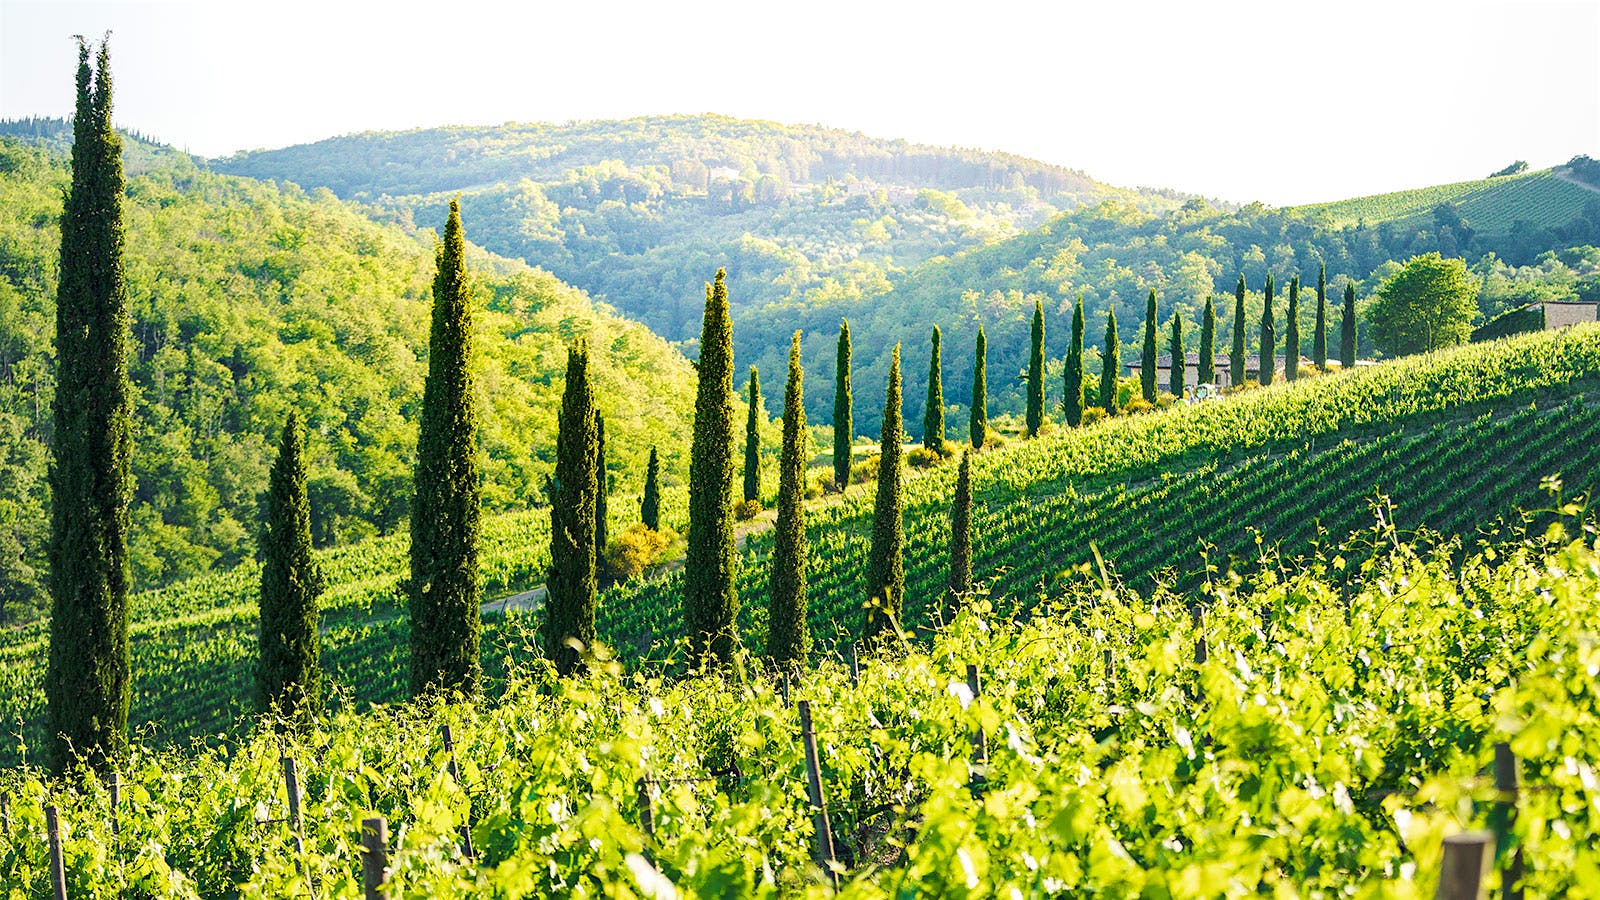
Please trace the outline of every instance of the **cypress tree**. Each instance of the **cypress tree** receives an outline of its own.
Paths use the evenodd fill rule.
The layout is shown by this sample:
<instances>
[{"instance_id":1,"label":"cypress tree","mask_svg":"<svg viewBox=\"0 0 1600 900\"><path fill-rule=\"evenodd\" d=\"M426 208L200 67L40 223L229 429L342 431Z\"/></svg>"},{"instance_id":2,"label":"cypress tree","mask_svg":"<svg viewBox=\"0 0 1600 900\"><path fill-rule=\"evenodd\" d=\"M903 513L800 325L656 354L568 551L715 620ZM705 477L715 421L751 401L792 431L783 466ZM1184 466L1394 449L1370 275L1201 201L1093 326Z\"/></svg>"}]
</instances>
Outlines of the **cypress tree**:
<instances>
[{"instance_id":1,"label":"cypress tree","mask_svg":"<svg viewBox=\"0 0 1600 900\"><path fill-rule=\"evenodd\" d=\"M1027 433L1030 438L1037 435L1043 423L1043 369L1044 321L1041 301L1036 300L1031 332L1031 346L1028 376L1027 415Z\"/></svg>"},{"instance_id":2,"label":"cypress tree","mask_svg":"<svg viewBox=\"0 0 1600 900\"><path fill-rule=\"evenodd\" d=\"M833 457L834 479L837 488L842 492L849 484L853 438L851 374L851 342L848 321L842 319L837 343L835 391L833 423Z\"/></svg>"},{"instance_id":3,"label":"cypress tree","mask_svg":"<svg viewBox=\"0 0 1600 900\"><path fill-rule=\"evenodd\" d=\"M736 629L738 604L733 516L733 446L732 337L724 269L717 270L714 285L707 285L700 349L694 428L691 448L689 517L684 584L685 631L690 641L691 657L695 664L731 663L738 640ZM848 373L848 332L841 328L841 369ZM848 378L841 382L848 410Z\"/></svg>"},{"instance_id":4,"label":"cypress tree","mask_svg":"<svg viewBox=\"0 0 1600 900\"><path fill-rule=\"evenodd\" d=\"M972 502L970 456L963 452L951 512L950 567L948 585L953 599L971 594L973 586L973 573L971 539L971 510Z\"/></svg>"},{"instance_id":5,"label":"cypress tree","mask_svg":"<svg viewBox=\"0 0 1600 900\"><path fill-rule=\"evenodd\" d=\"M1171 339L1170 343L1171 357L1168 389L1171 394L1182 398L1185 386L1186 368L1186 357L1183 345L1181 317L1175 311L1171 321Z\"/></svg>"},{"instance_id":6,"label":"cypress tree","mask_svg":"<svg viewBox=\"0 0 1600 900\"><path fill-rule=\"evenodd\" d=\"M1147 300L1143 340L1141 378L1142 396L1146 401L1155 402L1157 393L1157 299L1153 288L1149 293Z\"/></svg>"},{"instance_id":7,"label":"cypress tree","mask_svg":"<svg viewBox=\"0 0 1600 900\"><path fill-rule=\"evenodd\" d=\"M1265 284L1263 313L1261 323L1260 363L1259 383L1264 386L1271 383L1275 374L1276 343L1272 305L1274 288L1273 276L1269 272Z\"/></svg>"},{"instance_id":8,"label":"cypress tree","mask_svg":"<svg viewBox=\"0 0 1600 900\"><path fill-rule=\"evenodd\" d=\"M1246 352L1246 286L1245 277L1241 274L1236 285L1234 313L1232 327L1233 332L1230 359L1230 384L1235 385L1243 384L1246 378L1247 359Z\"/></svg>"},{"instance_id":9,"label":"cypress tree","mask_svg":"<svg viewBox=\"0 0 1600 900\"><path fill-rule=\"evenodd\" d=\"M580 338L568 348L566 379L558 420L555 476L551 484L551 563L548 577L544 635L545 653L561 676L573 673L582 664L581 652L569 644L572 639L591 649L596 639L595 618L598 588L595 531L598 490L599 424L589 373L589 351L586 339Z\"/></svg>"},{"instance_id":10,"label":"cypress tree","mask_svg":"<svg viewBox=\"0 0 1600 900\"><path fill-rule=\"evenodd\" d=\"M782 667L804 666L809 654L810 635L807 623L807 587L805 573L807 551L803 502L805 466L809 452L803 400L803 370L801 360L801 334L797 330L792 337L783 412L783 443L780 461L778 510L770 576L770 602L767 656Z\"/></svg>"},{"instance_id":11,"label":"cypress tree","mask_svg":"<svg viewBox=\"0 0 1600 900\"><path fill-rule=\"evenodd\" d=\"M969 420L969 439L973 449L981 449L986 441L987 431L986 387L986 336L980 323L976 340L972 397Z\"/></svg>"},{"instance_id":12,"label":"cypress tree","mask_svg":"<svg viewBox=\"0 0 1600 900\"><path fill-rule=\"evenodd\" d=\"M1203 314L1197 374L1199 384L1214 384L1216 376L1215 367L1215 340L1216 322L1214 298L1208 295Z\"/></svg>"},{"instance_id":13,"label":"cypress tree","mask_svg":"<svg viewBox=\"0 0 1600 900\"><path fill-rule=\"evenodd\" d=\"M932 330L928 393L924 417L923 442L925 448L942 456L944 452L944 439L945 427L941 363L941 332L936 324Z\"/></svg>"},{"instance_id":14,"label":"cypress tree","mask_svg":"<svg viewBox=\"0 0 1600 900\"><path fill-rule=\"evenodd\" d=\"M1299 326L1299 278L1297 274L1291 277L1288 311L1287 311L1285 337L1286 381L1295 381L1298 376L1298 363L1300 355Z\"/></svg>"},{"instance_id":15,"label":"cypress tree","mask_svg":"<svg viewBox=\"0 0 1600 900\"><path fill-rule=\"evenodd\" d=\"M276 711L288 720L306 720L322 710L318 600L324 586L321 571L311 552L310 514L300 426L296 414L290 412L283 431L277 459L271 470L267 500L267 522L258 544L261 567L258 642L260 658L257 673L258 709L263 712Z\"/></svg>"},{"instance_id":16,"label":"cypress tree","mask_svg":"<svg viewBox=\"0 0 1600 900\"><path fill-rule=\"evenodd\" d=\"M1326 314L1327 310L1326 295L1326 268L1325 263L1319 266L1319 272L1317 290L1317 305L1313 349L1313 362L1320 369L1326 369L1327 361Z\"/></svg>"},{"instance_id":17,"label":"cypress tree","mask_svg":"<svg viewBox=\"0 0 1600 900\"><path fill-rule=\"evenodd\" d=\"M1120 358L1120 348L1114 308L1108 311L1108 316L1099 385L1099 398L1102 406L1109 416L1117 413L1117 390L1118 374L1121 367Z\"/></svg>"},{"instance_id":18,"label":"cypress tree","mask_svg":"<svg viewBox=\"0 0 1600 900\"><path fill-rule=\"evenodd\" d=\"M905 577L903 556L904 544L901 485L901 444L902 438L900 348L897 343L893 352L880 438L880 457L872 539L868 567L867 595L870 599L866 632L867 638L882 641L898 633L902 616Z\"/></svg>"},{"instance_id":19,"label":"cypress tree","mask_svg":"<svg viewBox=\"0 0 1600 900\"><path fill-rule=\"evenodd\" d=\"M648 459L645 484L641 502L641 520L645 527L653 531L660 531L660 503L658 449L652 445Z\"/></svg>"},{"instance_id":20,"label":"cypress tree","mask_svg":"<svg viewBox=\"0 0 1600 900\"><path fill-rule=\"evenodd\" d=\"M759 432L761 399L758 369L751 365L748 384L746 435L744 455L743 486L743 498L745 502L758 501L760 496L760 441Z\"/></svg>"},{"instance_id":21,"label":"cypress tree","mask_svg":"<svg viewBox=\"0 0 1600 900\"><path fill-rule=\"evenodd\" d=\"M1355 365L1357 349L1356 318L1355 313L1356 297L1353 283L1347 283L1342 311L1340 359L1342 367L1347 370Z\"/></svg>"},{"instance_id":22,"label":"cypress tree","mask_svg":"<svg viewBox=\"0 0 1600 900\"><path fill-rule=\"evenodd\" d=\"M608 541L608 530L607 519L608 515L607 500L609 485L607 472L605 427L603 417L597 410L595 414L596 440L596 468L595 535L594 541L597 570L603 568L601 564Z\"/></svg>"},{"instance_id":23,"label":"cypress tree","mask_svg":"<svg viewBox=\"0 0 1600 900\"><path fill-rule=\"evenodd\" d=\"M1075 305L1069 346L1064 368L1063 412L1067 424L1073 428L1081 425L1084 406L1084 370L1083 357L1085 324L1082 293L1080 291Z\"/></svg>"},{"instance_id":24,"label":"cypress tree","mask_svg":"<svg viewBox=\"0 0 1600 900\"><path fill-rule=\"evenodd\" d=\"M480 521L479 478L471 370L472 296L468 281L458 201L451 201L443 242L438 246L428 370L424 386L411 518L411 684L413 696L435 689L477 694L481 673L479 653L481 589L478 578L478 542Z\"/></svg>"},{"instance_id":25,"label":"cypress tree","mask_svg":"<svg viewBox=\"0 0 1600 900\"><path fill-rule=\"evenodd\" d=\"M45 681L47 708L47 761L56 772L65 774L79 757L100 771L114 764L125 748L129 697L129 659L127 627L129 501L132 489L129 475L131 390L127 369L129 316L122 258L123 242L121 141L112 126L112 85L107 47L102 43L92 72L88 44L80 39L70 185L62 210L56 334L57 384L55 393L53 458L48 477L52 494L48 584L52 600L49 657Z\"/></svg>"}]
</instances>

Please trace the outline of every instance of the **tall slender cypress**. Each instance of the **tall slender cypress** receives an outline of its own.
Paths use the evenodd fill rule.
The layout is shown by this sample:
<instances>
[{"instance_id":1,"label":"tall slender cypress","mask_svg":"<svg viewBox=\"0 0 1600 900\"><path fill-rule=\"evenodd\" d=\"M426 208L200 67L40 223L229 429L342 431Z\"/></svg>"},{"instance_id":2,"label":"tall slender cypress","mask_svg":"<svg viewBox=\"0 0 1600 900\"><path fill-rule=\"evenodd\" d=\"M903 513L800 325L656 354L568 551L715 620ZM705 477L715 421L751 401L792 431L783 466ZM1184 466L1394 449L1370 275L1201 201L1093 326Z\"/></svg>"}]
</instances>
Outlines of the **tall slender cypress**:
<instances>
[{"instance_id":1,"label":"tall slender cypress","mask_svg":"<svg viewBox=\"0 0 1600 900\"><path fill-rule=\"evenodd\" d=\"M411 684L413 696L436 690L478 693L482 667L479 656L481 589L478 570L478 543L480 526L479 465L475 437L471 344L473 299L468 277L458 200L451 201L443 240L437 248L428 370L424 386L411 518Z\"/></svg>"},{"instance_id":2,"label":"tall slender cypress","mask_svg":"<svg viewBox=\"0 0 1600 900\"><path fill-rule=\"evenodd\" d=\"M1320 369L1327 369L1327 346L1326 323L1327 304L1326 299L1326 266L1324 262L1319 267L1319 272L1317 288L1317 305L1313 349L1313 362Z\"/></svg>"},{"instance_id":3,"label":"tall slender cypress","mask_svg":"<svg viewBox=\"0 0 1600 900\"><path fill-rule=\"evenodd\" d=\"M1108 311L1099 385L1099 399L1101 405L1109 415L1115 415L1117 411L1117 386L1121 365L1120 358L1121 353L1114 308Z\"/></svg>"},{"instance_id":4,"label":"tall slender cypress","mask_svg":"<svg viewBox=\"0 0 1600 900\"><path fill-rule=\"evenodd\" d=\"M836 371L833 419L833 463L835 484L841 492L848 486L852 457L853 436L851 370L851 341L848 322L842 318L836 350Z\"/></svg>"},{"instance_id":5,"label":"tall slender cypress","mask_svg":"<svg viewBox=\"0 0 1600 900\"><path fill-rule=\"evenodd\" d=\"M1157 391L1157 301L1154 289L1149 292L1146 307L1141 364L1141 379L1142 395L1145 400L1153 403L1156 399Z\"/></svg>"},{"instance_id":6,"label":"tall slender cypress","mask_svg":"<svg viewBox=\"0 0 1600 900\"><path fill-rule=\"evenodd\" d=\"M1168 392L1182 398L1185 387L1186 367L1186 356L1183 344L1182 321L1175 309L1171 322L1171 335L1170 344L1171 364L1169 368Z\"/></svg>"},{"instance_id":7,"label":"tall slender cypress","mask_svg":"<svg viewBox=\"0 0 1600 900\"><path fill-rule=\"evenodd\" d=\"M583 662L580 651L568 642L575 641L587 649L593 647L596 638L597 574L596 538L599 446L599 421L589 374L589 349L586 339L580 338L568 348L566 378L558 420L555 476L551 484L551 563L547 581L546 614L543 633L546 654L561 675L573 674Z\"/></svg>"},{"instance_id":8,"label":"tall slender cypress","mask_svg":"<svg viewBox=\"0 0 1600 900\"><path fill-rule=\"evenodd\" d=\"M1208 295L1203 313L1197 374L1198 384L1214 384L1216 379L1215 364L1215 345L1216 317L1213 297Z\"/></svg>"},{"instance_id":9,"label":"tall slender cypress","mask_svg":"<svg viewBox=\"0 0 1600 900\"><path fill-rule=\"evenodd\" d=\"M1259 383L1264 386L1271 383L1275 374L1276 341L1272 306L1274 289L1273 275L1269 273L1266 277L1264 293L1263 313L1261 321L1260 360Z\"/></svg>"},{"instance_id":10,"label":"tall slender cypress","mask_svg":"<svg viewBox=\"0 0 1600 900\"><path fill-rule=\"evenodd\" d=\"M129 475L131 390L127 369L129 314L123 267L123 176L120 139L112 126L112 85L107 47L101 43L94 71L90 68L88 44L80 38L70 186L62 211L56 335L57 382L55 396L53 458L48 477L53 497L48 582L52 600L49 657L45 681L48 763L58 773L66 773L78 757L101 771L115 763L125 750L129 697L129 659L127 625L129 504L132 487Z\"/></svg>"},{"instance_id":11,"label":"tall slender cypress","mask_svg":"<svg viewBox=\"0 0 1600 900\"><path fill-rule=\"evenodd\" d=\"M1063 411L1065 420L1071 428L1081 425L1084 406L1084 368L1083 357L1085 324L1082 293L1080 291L1075 305L1071 329L1071 336L1064 366Z\"/></svg>"},{"instance_id":12,"label":"tall slender cypress","mask_svg":"<svg viewBox=\"0 0 1600 900\"><path fill-rule=\"evenodd\" d=\"M752 365L749 372L743 478L743 498L746 503L759 500L760 494L760 438L759 433L761 398L758 369Z\"/></svg>"},{"instance_id":13,"label":"tall slender cypress","mask_svg":"<svg viewBox=\"0 0 1600 900\"><path fill-rule=\"evenodd\" d=\"M657 448L652 445L647 463L646 479L641 502L641 520L645 527L654 531L660 531L660 505L659 466Z\"/></svg>"},{"instance_id":14,"label":"tall slender cypress","mask_svg":"<svg viewBox=\"0 0 1600 900\"><path fill-rule=\"evenodd\" d=\"M1036 300L1034 316L1031 329L1031 347L1028 373L1026 422L1028 436L1033 437L1037 435L1043 423L1043 414L1044 320L1041 301Z\"/></svg>"},{"instance_id":15,"label":"tall slender cypress","mask_svg":"<svg viewBox=\"0 0 1600 900\"><path fill-rule=\"evenodd\" d=\"M1300 356L1299 323L1299 294L1300 286L1299 277L1296 273L1291 279L1285 333L1286 381L1295 381L1298 376L1298 364Z\"/></svg>"},{"instance_id":16,"label":"tall slender cypress","mask_svg":"<svg viewBox=\"0 0 1600 900\"><path fill-rule=\"evenodd\" d=\"M924 416L923 445L928 450L943 456L945 425L941 362L941 332L936 324L932 329L927 401Z\"/></svg>"},{"instance_id":17,"label":"tall slender cypress","mask_svg":"<svg viewBox=\"0 0 1600 900\"><path fill-rule=\"evenodd\" d=\"M1347 370L1355 365L1357 351L1357 339L1355 310L1356 302L1354 283L1347 283L1342 311L1340 358L1342 367Z\"/></svg>"},{"instance_id":18,"label":"tall slender cypress","mask_svg":"<svg viewBox=\"0 0 1600 900\"><path fill-rule=\"evenodd\" d=\"M973 383L969 422L969 439L973 449L982 449L987 437L986 366L986 336L980 323L976 339Z\"/></svg>"},{"instance_id":19,"label":"tall slender cypress","mask_svg":"<svg viewBox=\"0 0 1600 900\"><path fill-rule=\"evenodd\" d=\"M713 285L707 285L697 373L698 379L690 468L689 528L685 562L684 593L685 630L695 664L731 663L738 641L736 626L739 599L736 586L737 564L733 518L733 449L732 332L724 269L718 269ZM848 336L841 330L842 368L848 373ZM849 391L847 378L841 382L846 399Z\"/></svg>"},{"instance_id":20,"label":"tall slender cypress","mask_svg":"<svg viewBox=\"0 0 1600 900\"><path fill-rule=\"evenodd\" d=\"M880 438L880 457L872 539L868 565L867 595L870 603L866 632L867 637L881 641L896 634L901 625L905 581L901 478L901 446L902 438L900 347L896 343L893 352Z\"/></svg>"},{"instance_id":21,"label":"tall slender cypress","mask_svg":"<svg viewBox=\"0 0 1600 900\"><path fill-rule=\"evenodd\" d=\"M971 513L972 499L970 454L963 452L957 483L951 509L950 565L948 587L953 598L958 598L971 594L973 587L973 574L971 532Z\"/></svg>"},{"instance_id":22,"label":"tall slender cypress","mask_svg":"<svg viewBox=\"0 0 1600 900\"><path fill-rule=\"evenodd\" d=\"M1246 379L1247 358L1246 341L1246 278L1241 274L1236 285L1234 310L1232 326L1232 344L1230 356L1230 385L1242 385Z\"/></svg>"},{"instance_id":23,"label":"tall slender cypress","mask_svg":"<svg viewBox=\"0 0 1600 900\"><path fill-rule=\"evenodd\" d=\"M607 470L607 463L605 429L603 416L596 411L596 430L597 442L596 465L595 543L595 550L598 562L603 556L608 543L608 514L607 501L609 490L609 480Z\"/></svg>"},{"instance_id":24,"label":"tall slender cypress","mask_svg":"<svg viewBox=\"0 0 1600 900\"><path fill-rule=\"evenodd\" d=\"M311 550L310 513L300 424L295 413L290 412L283 430L278 455L270 473L267 501L267 522L260 539L259 554L261 565L258 638L259 662L257 671L258 709L263 712L275 711L288 720L306 720L321 711L323 702L319 645L319 598L324 586L323 576Z\"/></svg>"},{"instance_id":25,"label":"tall slender cypress","mask_svg":"<svg viewBox=\"0 0 1600 900\"><path fill-rule=\"evenodd\" d=\"M805 572L807 553L803 499L806 461L809 453L803 398L803 370L801 360L801 334L797 330L792 337L783 412L783 442L780 460L778 511L775 527L770 582L769 632L766 651L768 657L781 666L804 665L809 655L810 634L807 622L807 588Z\"/></svg>"}]
</instances>

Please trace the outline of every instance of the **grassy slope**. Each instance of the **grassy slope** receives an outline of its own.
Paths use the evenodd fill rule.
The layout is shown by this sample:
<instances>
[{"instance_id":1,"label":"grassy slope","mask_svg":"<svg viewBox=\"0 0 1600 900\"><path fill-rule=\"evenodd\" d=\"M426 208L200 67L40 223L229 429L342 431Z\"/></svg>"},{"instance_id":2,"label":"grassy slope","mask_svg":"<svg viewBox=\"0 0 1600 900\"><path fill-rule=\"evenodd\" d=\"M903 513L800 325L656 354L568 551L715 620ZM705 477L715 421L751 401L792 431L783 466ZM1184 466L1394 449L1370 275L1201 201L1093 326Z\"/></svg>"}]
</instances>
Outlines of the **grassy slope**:
<instances>
[{"instance_id":1,"label":"grassy slope","mask_svg":"<svg viewBox=\"0 0 1600 900\"><path fill-rule=\"evenodd\" d=\"M1557 177L1554 168L1523 174L1444 185L1296 207L1292 210L1326 220L1335 227L1389 222L1399 225L1432 224L1434 207L1442 203L1452 203L1470 226L1487 234L1507 234L1518 219L1546 227L1563 225L1580 215L1586 205L1600 196L1592 190Z\"/></svg>"},{"instance_id":2,"label":"grassy slope","mask_svg":"<svg viewBox=\"0 0 1600 900\"><path fill-rule=\"evenodd\" d=\"M1600 326L1511 339L1251 393L1230 400L1065 431L982 455L977 462L979 577L1023 606L1071 581L1093 542L1123 577L1139 582L1169 566L1182 575L1199 567L1194 541L1202 538L1247 561L1253 557L1252 524L1294 555L1319 536L1318 524L1343 531L1369 523L1365 499L1378 489L1394 492L1405 528L1425 522L1465 534L1490 517L1540 502L1539 476L1567 470L1569 486L1580 486L1593 464L1597 416L1588 409L1477 420L1488 409L1508 413L1541 398L1547 405L1593 388L1600 375ZM135 599L135 725L152 722L161 741L237 733L237 718L248 713L254 634L252 566ZM332 676L356 705L402 700L406 628L397 585L405 567L403 538L387 538L332 553L324 650ZM814 507L811 525L812 625L825 647L860 623L859 591L870 529L870 491ZM948 467L912 476L907 489L909 628L929 624L939 606L952 475ZM615 588L602 601L603 633L628 656L666 654L678 629L677 576ZM548 518L537 512L489 519L485 575L495 592L528 586L542 576ZM7 631L0 645L0 716L36 735L42 629ZM533 616L489 617L486 650L489 671L502 672L506 658L527 657ZM763 642L765 539L747 549L742 583L747 644ZM633 505L613 503L614 522L627 521ZM1386 455L1410 461L1405 467L1375 467Z\"/></svg>"}]
</instances>

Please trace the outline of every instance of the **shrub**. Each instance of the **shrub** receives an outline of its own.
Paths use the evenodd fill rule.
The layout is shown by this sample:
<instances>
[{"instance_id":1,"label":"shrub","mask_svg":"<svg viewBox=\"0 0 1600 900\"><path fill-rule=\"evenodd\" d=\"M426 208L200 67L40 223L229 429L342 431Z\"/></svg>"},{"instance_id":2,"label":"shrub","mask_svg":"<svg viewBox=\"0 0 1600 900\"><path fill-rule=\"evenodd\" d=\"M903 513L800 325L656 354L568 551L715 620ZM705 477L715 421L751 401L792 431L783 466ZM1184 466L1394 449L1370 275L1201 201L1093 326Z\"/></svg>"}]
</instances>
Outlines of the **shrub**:
<instances>
[{"instance_id":1,"label":"shrub","mask_svg":"<svg viewBox=\"0 0 1600 900\"><path fill-rule=\"evenodd\" d=\"M939 463L945 457L940 453L920 446L911 450L906 456L908 465L914 468L924 469L931 468Z\"/></svg>"},{"instance_id":2,"label":"shrub","mask_svg":"<svg viewBox=\"0 0 1600 900\"><path fill-rule=\"evenodd\" d=\"M650 529L641 523L636 523L620 534L609 540L604 552L604 561L609 574L617 581L627 581L639 576L660 561L674 537L670 531L658 531Z\"/></svg>"},{"instance_id":3,"label":"shrub","mask_svg":"<svg viewBox=\"0 0 1600 900\"><path fill-rule=\"evenodd\" d=\"M756 499L752 499L736 503L734 507L735 515L738 520L743 521L752 519L758 515L763 511L763 507L760 501Z\"/></svg>"},{"instance_id":4,"label":"shrub","mask_svg":"<svg viewBox=\"0 0 1600 900\"><path fill-rule=\"evenodd\" d=\"M1122 413L1126 415L1133 415L1152 411L1156 409L1156 405L1140 396L1133 399L1122 406Z\"/></svg>"},{"instance_id":5,"label":"shrub","mask_svg":"<svg viewBox=\"0 0 1600 900\"><path fill-rule=\"evenodd\" d=\"M853 464L850 468L850 483L863 483L875 480L880 461L880 454L874 453Z\"/></svg>"},{"instance_id":6,"label":"shrub","mask_svg":"<svg viewBox=\"0 0 1600 900\"><path fill-rule=\"evenodd\" d=\"M1097 406L1086 406L1082 414L1081 425L1085 426L1093 424L1107 418L1107 413L1103 407Z\"/></svg>"}]
</instances>

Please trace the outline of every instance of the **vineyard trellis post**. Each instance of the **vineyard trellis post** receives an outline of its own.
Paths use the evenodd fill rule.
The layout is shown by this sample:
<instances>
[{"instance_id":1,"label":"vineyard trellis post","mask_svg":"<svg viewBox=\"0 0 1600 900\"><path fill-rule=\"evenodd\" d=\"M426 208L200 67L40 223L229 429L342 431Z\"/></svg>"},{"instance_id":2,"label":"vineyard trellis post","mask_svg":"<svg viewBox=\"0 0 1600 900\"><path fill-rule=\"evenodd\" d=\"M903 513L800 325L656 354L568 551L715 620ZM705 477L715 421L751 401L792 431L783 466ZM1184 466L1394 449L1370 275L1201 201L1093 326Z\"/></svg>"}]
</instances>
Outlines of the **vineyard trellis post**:
<instances>
[{"instance_id":1,"label":"vineyard trellis post","mask_svg":"<svg viewBox=\"0 0 1600 900\"><path fill-rule=\"evenodd\" d=\"M651 836L655 836L655 825L651 791L651 780L647 773L646 775L638 779L636 784L637 800L641 830L646 834Z\"/></svg>"},{"instance_id":2,"label":"vineyard trellis post","mask_svg":"<svg viewBox=\"0 0 1600 900\"><path fill-rule=\"evenodd\" d=\"M860 679L859 652L857 643L852 643L850 649L850 668L852 684L853 687L859 687Z\"/></svg>"},{"instance_id":3,"label":"vineyard trellis post","mask_svg":"<svg viewBox=\"0 0 1600 900\"><path fill-rule=\"evenodd\" d=\"M361 836L364 897L368 900L388 900L388 893L384 888L388 866L388 826L385 816L363 819Z\"/></svg>"},{"instance_id":4,"label":"vineyard trellis post","mask_svg":"<svg viewBox=\"0 0 1600 900\"><path fill-rule=\"evenodd\" d=\"M59 822L59 813L57 807L52 804L45 808L49 849L49 858L54 900L67 900L64 862Z\"/></svg>"},{"instance_id":5,"label":"vineyard trellis post","mask_svg":"<svg viewBox=\"0 0 1600 900\"><path fill-rule=\"evenodd\" d=\"M782 673L781 688L783 705L787 708L791 705L790 699L791 697L791 673L787 670Z\"/></svg>"},{"instance_id":6,"label":"vineyard trellis post","mask_svg":"<svg viewBox=\"0 0 1600 900\"><path fill-rule=\"evenodd\" d=\"M8 792L0 791L0 834L9 835L11 830L10 815L10 800Z\"/></svg>"},{"instance_id":7,"label":"vineyard trellis post","mask_svg":"<svg viewBox=\"0 0 1600 900\"><path fill-rule=\"evenodd\" d=\"M1114 657L1112 649L1108 647L1103 649L1102 653L1103 663L1103 678L1105 683L1109 690L1115 690L1117 683L1117 675L1115 667Z\"/></svg>"},{"instance_id":8,"label":"vineyard trellis post","mask_svg":"<svg viewBox=\"0 0 1600 900\"><path fill-rule=\"evenodd\" d=\"M835 889L840 885L836 868L832 834L823 792L821 775L809 700L799 700L797 705L800 721L807 773L808 798L813 808L815 860L828 875Z\"/></svg>"},{"instance_id":9,"label":"vineyard trellis post","mask_svg":"<svg viewBox=\"0 0 1600 900\"><path fill-rule=\"evenodd\" d=\"M452 779L467 797L468 805L464 823L460 826L461 848L465 856L470 859L476 857L471 836L472 820L471 797L462 783L459 766L457 761L452 728L448 723L441 723L440 730L443 744L447 758L447 769Z\"/></svg>"},{"instance_id":10,"label":"vineyard trellis post","mask_svg":"<svg viewBox=\"0 0 1600 900\"><path fill-rule=\"evenodd\" d=\"M1488 831L1471 831L1444 837L1440 879L1435 896L1437 900L1482 900L1484 883L1494 855L1494 835Z\"/></svg>"},{"instance_id":11,"label":"vineyard trellis post","mask_svg":"<svg viewBox=\"0 0 1600 900\"><path fill-rule=\"evenodd\" d=\"M1495 820L1497 824L1495 836L1497 847L1506 848L1512 839L1512 829L1517 817L1517 805L1520 798L1520 765L1508 742L1497 742L1494 748L1494 772L1497 795ZM1503 865L1501 879L1501 900L1522 900L1523 892L1519 884L1523 875L1522 847L1518 846L1511 850Z\"/></svg>"},{"instance_id":12,"label":"vineyard trellis post","mask_svg":"<svg viewBox=\"0 0 1600 900\"><path fill-rule=\"evenodd\" d=\"M988 759L986 734L980 723L973 737L973 770L970 788L975 792L980 792L985 788ZM981 681L978 665L969 663L966 667L966 683L975 704L981 694Z\"/></svg>"},{"instance_id":13,"label":"vineyard trellis post","mask_svg":"<svg viewBox=\"0 0 1600 900\"><path fill-rule=\"evenodd\" d=\"M120 838L120 818L121 780L119 771L113 768L109 775L109 781L108 785L110 798L111 824L113 838Z\"/></svg>"}]
</instances>

